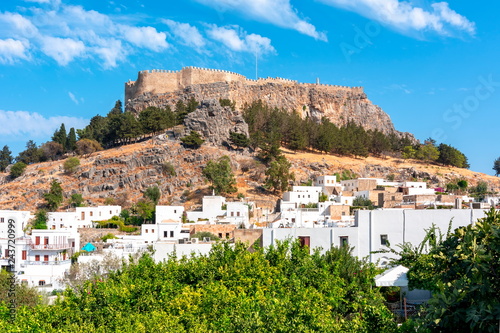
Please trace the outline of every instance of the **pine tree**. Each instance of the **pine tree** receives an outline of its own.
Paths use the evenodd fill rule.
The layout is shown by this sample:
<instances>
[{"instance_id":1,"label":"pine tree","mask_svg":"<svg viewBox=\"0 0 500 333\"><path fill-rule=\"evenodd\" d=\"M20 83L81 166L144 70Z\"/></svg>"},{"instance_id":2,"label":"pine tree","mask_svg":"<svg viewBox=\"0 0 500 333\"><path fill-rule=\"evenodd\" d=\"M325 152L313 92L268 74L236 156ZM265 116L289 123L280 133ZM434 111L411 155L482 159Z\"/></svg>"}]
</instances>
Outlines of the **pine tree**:
<instances>
[{"instance_id":1,"label":"pine tree","mask_svg":"<svg viewBox=\"0 0 500 333\"><path fill-rule=\"evenodd\" d=\"M13 160L12 153L7 145L6 144L0 152L0 171L3 172L4 172L8 165L12 164Z\"/></svg>"},{"instance_id":2,"label":"pine tree","mask_svg":"<svg viewBox=\"0 0 500 333\"><path fill-rule=\"evenodd\" d=\"M73 152L76 148L76 144L77 140L76 133L75 129L72 127L69 132L67 139L67 151Z\"/></svg>"}]
</instances>

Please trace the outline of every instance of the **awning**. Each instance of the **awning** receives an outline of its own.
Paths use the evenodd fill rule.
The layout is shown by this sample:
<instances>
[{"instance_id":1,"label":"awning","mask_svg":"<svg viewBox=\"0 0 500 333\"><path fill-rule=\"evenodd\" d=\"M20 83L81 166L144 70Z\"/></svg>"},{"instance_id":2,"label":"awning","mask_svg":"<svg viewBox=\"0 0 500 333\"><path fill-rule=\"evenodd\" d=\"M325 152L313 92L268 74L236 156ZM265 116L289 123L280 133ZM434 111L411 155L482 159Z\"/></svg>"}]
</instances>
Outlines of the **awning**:
<instances>
[{"instance_id":1,"label":"awning","mask_svg":"<svg viewBox=\"0 0 500 333\"><path fill-rule=\"evenodd\" d=\"M376 286L395 286L404 287L408 285L407 273L409 269L403 266L399 265L400 266L393 267L380 274L375 277L375 282Z\"/></svg>"},{"instance_id":2,"label":"awning","mask_svg":"<svg viewBox=\"0 0 500 333\"><path fill-rule=\"evenodd\" d=\"M92 244L89 242L80 250L88 251L86 252L91 252L96 250L96 247Z\"/></svg>"}]
</instances>

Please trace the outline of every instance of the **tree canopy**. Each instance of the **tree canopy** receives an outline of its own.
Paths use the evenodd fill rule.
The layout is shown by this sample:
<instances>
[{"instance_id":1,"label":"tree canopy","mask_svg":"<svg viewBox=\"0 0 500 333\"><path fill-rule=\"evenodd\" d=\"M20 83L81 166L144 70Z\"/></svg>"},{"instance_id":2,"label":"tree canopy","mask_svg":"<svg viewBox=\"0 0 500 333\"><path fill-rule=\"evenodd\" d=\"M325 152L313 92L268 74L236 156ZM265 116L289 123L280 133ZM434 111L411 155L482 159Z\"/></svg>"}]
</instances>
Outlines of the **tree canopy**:
<instances>
[{"instance_id":1,"label":"tree canopy","mask_svg":"<svg viewBox=\"0 0 500 333\"><path fill-rule=\"evenodd\" d=\"M301 246L298 242L285 242L269 248L249 252L246 245L240 243L233 245L220 241L212 249L209 255L184 258L171 257L164 262L155 263L150 255L143 255L136 263L132 260L117 270L109 272L106 277L97 276L64 292L64 298L52 305L41 305L19 308L17 321L8 322L8 306L0 306L0 325L4 331L65 332L272 332L394 332L396 327L391 314L385 306L377 288L372 288L373 278L378 272L374 265L352 257L348 248L333 248L323 255Z\"/></svg>"},{"instance_id":2,"label":"tree canopy","mask_svg":"<svg viewBox=\"0 0 500 333\"><path fill-rule=\"evenodd\" d=\"M236 182L233 171L232 171L229 157L225 154L216 161L210 160L205 167L202 172L204 177L211 183L211 187L215 192L217 194L222 194L235 193L237 190L236 186Z\"/></svg>"}]
</instances>

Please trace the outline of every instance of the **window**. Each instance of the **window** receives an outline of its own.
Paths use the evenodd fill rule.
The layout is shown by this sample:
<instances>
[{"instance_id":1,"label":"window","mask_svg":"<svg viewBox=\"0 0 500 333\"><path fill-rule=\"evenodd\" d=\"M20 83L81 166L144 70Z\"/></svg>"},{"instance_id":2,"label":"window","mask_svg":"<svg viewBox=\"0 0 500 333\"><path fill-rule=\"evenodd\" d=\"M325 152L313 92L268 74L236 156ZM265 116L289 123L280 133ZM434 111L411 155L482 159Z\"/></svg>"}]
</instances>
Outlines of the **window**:
<instances>
[{"instance_id":1,"label":"window","mask_svg":"<svg viewBox=\"0 0 500 333\"><path fill-rule=\"evenodd\" d=\"M231 217L235 216L234 215L234 212L231 212Z\"/></svg>"},{"instance_id":2,"label":"window","mask_svg":"<svg viewBox=\"0 0 500 333\"><path fill-rule=\"evenodd\" d=\"M49 261L49 255L44 255L44 261L47 262Z\"/></svg>"},{"instance_id":3,"label":"window","mask_svg":"<svg viewBox=\"0 0 500 333\"><path fill-rule=\"evenodd\" d=\"M28 251L24 250L22 252L22 260L26 260L27 258L27 252Z\"/></svg>"},{"instance_id":4,"label":"window","mask_svg":"<svg viewBox=\"0 0 500 333\"><path fill-rule=\"evenodd\" d=\"M347 246L349 245L348 236L341 236L340 238L339 236L340 242L340 246L342 247Z\"/></svg>"},{"instance_id":5,"label":"window","mask_svg":"<svg viewBox=\"0 0 500 333\"><path fill-rule=\"evenodd\" d=\"M168 238L168 231L164 231L164 233L163 237Z\"/></svg>"},{"instance_id":6,"label":"window","mask_svg":"<svg viewBox=\"0 0 500 333\"><path fill-rule=\"evenodd\" d=\"M219 238L223 238L223 234L222 233L218 233Z\"/></svg>"},{"instance_id":7,"label":"window","mask_svg":"<svg viewBox=\"0 0 500 333\"><path fill-rule=\"evenodd\" d=\"M381 234L380 237L381 245L388 245L388 235L385 234Z\"/></svg>"},{"instance_id":8,"label":"window","mask_svg":"<svg viewBox=\"0 0 500 333\"><path fill-rule=\"evenodd\" d=\"M292 220L292 223L295 223L295 218L290 219Z\"/></svg>"},{"instance_id":9,"label":"window","mask_svg":"<svg viewBox=\"0 0 500 333\"><path fill-rule=\"evenodd\" d=\"M81 220L85 220L85 212L82 211L81 214Z\"/></svg>"},{"instance_id":10,"label":"window","mask_svg":"<svg viewBox=\"0 0 500 333\"><path fill-rule=\"evenodd\" d=\"M35 255L35 261L40 261L40 255Z\"/></svg>"},{"instance_id":11,"label":"window","mask_svg":"<svg viewBox=\"0 0 500 333\"><path fill-rule=\"evenodd\" d=\"M226 238L229 238L230 236L230 234L228 233L226 233Z\"/></svg>"},{"instance_id":12,"label":"window","mask_svg":"<svg viewBox=\"0 0 500 333\"><path fill-rule=\"evenodd\" d=\"M342 212L342 216L345 216L345 212Z\"/></svg>"},{"instance_id":13,"label":"window","mask_svg":"<svg viewBox=\"0 0 500 333\"><path fill-rule=\"evenodd\" d=\"M7 249L6 248L4 253L5 253L4 257L8 258L9 256L9 250Z\"/></svg>"},{"instance_id":14,"label":"window","mask_svg":"<svg viewBox=\"0 0 500 333\"><path fill-rule=\"evenodd\" d=\"M395 200L395 196L392 196L391 199L392 200L394 201Z\"/></svg>"},{"instance_id":15,"label":"window","mask_svg":"<svg viewBox=\"0 0 500 333\"><path fill-rule=\"evenodd\" d=\"M151 233L154 233L155 230L153 229L151 229Z\"/></svg>"},{"instance_id":16,"label":"window","mask_svg":"<svg viewBox=\"0 0 500 333\"><path fill-rule=\"evenodd\" d=\"M45 281L46 280L39 280L39 284L37 285L42 286L44 286L46 284Z\"/></svg>"},{"instance_id":17,"label":"window","mask_svg":"<svg viewBox=\"0 0 500 333\"><path fill-rule=\"evenodd\" d=\"M2 223L4 223L4 219L2 216L0 219L1 224Z\"/></svg>"},{"instance_id":18,"label":"window","mask_svg":"<svg viewBox=\"0 0 500 333\"><path fill-rule=\"evenodd\" d=\"M148 229L145 229L145 233L148 233Z\"/></svg>"},{"instance_id":19,"label":"window","mask_svg":"<svg viewBox=\"0 0 500 333\"><path fill-rule=\"evenodd\" d=\"M89 214L92 218L93 215L93 212L91 211L90 210Z\"/></svg>"},{"instance_id":20,"label":"window","mask_svg":"<svg viewBox=\"0 0 500 333\"><path fill-rule=\"evenodd\" d=\"M237 214L238 218L240 216L240 212L238 210Z\"/></svg>"},{"instance_id":21,"label":"window","mask_svg":"<svg viewBox=\"0 0 500 333\"><path fill-rule=\"evenodd\" d=\"M49 243L49 237L44 237L44 245L48 245Z\"/></svg>"},{"instance_id":22,"label":"window","mask_svg":"<svg viewBox=\"0 0 500 333\"><path fill-rule=\"evenodd\" d=\"M170 231L170 237L173 238L174 236L174 231Z\"/></svg>"},{"instance_id":23,"label":"window","mask_svg":"<svg viewBox=\"0 0 500 333\"><path fill-rule=\"evenodd\" d=\"M299 242L301 247L305 247L306 246L310 247L310 236L299 236L298 239L299 237Z\"/></svg>"},{"instance_id":24,"label":"window","mask_svg":"<svg viewBox=\"0 0 500 333\"><path fill-rule=\"evenodd\" d=\"M175 209L174 212L175 215L177 213Z\"/></svg>"}]
</instances>

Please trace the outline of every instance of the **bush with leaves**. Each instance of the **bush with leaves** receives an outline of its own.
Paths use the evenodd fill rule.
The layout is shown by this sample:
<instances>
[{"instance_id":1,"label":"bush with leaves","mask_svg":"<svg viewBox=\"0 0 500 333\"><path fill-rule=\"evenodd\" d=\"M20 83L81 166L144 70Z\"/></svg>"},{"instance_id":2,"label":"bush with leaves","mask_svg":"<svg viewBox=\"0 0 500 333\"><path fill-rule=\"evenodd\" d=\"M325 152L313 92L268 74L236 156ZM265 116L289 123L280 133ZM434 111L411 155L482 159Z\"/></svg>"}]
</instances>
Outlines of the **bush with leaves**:
<instances>
[{"instance_id":1,"label":"bush with leaves","mask_svg":"<svg viewBox=\"0 0 500 333\"><path fill-rule=\"evenodd\" d=\"M220 194L235 193L237 190L236 186L236 182L233 171L232 171L229 157L225 155L221 157L216 161L210 160L205 167L202 172L203 176L211 183L211 189L215 191L216 194Z\"/></svg>"},{"instance_id":2,"label":"bush with leaves","mask_svg":"<svg viewBox=\"0 0 500 333\"><path fill-rule=\"evenodd\" d=\"M11 167L10 172L10 177L13 179L17 178L23 174L27 166L24 162L17 162Z\"/></svg>"},{"instance_id":3,"label":"bush with leaves","mask_svg":"<svg viewBox=\"0 0 500 333\"><path fill-rule=\"evenodd\" d=\"M70 157L64 162L63 166L64 170L67 174L70 174L75 173L80 165L80 160L76 157Z\"/></svg>"},{"instance_id":4,"label":"bush with leaves","mask_svg":"<svg viewBox=\"0 0 500 333\"><path fill-rule=\"evenodd\" d=\"M31 227L34 229L48 229L47 224L48 219L46 211L42 209L42 210L37 211L36 215L35 213L35 218L33 222L32 223L33 226Z\"/></svg>"},{"instance_id":5,"label":"bush with leaves","mask_svg":"<svg viewBox=\"0 0 500 333\"><path fill-rule=\"evenodd\" d=\"M199 133L195 131L191 131L190 134L180 139L183 144L187 147L192 148L199 148L204 142L204 141Z\"/></svg>"}]
</instances>

